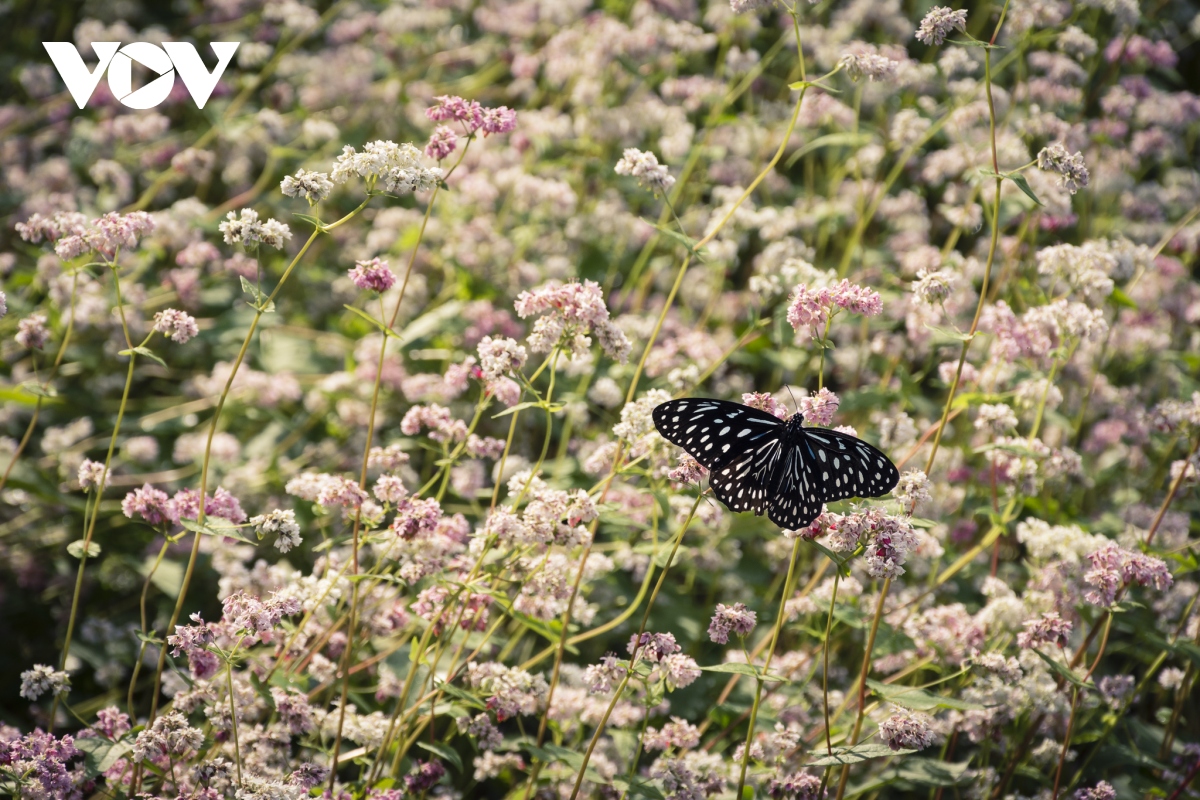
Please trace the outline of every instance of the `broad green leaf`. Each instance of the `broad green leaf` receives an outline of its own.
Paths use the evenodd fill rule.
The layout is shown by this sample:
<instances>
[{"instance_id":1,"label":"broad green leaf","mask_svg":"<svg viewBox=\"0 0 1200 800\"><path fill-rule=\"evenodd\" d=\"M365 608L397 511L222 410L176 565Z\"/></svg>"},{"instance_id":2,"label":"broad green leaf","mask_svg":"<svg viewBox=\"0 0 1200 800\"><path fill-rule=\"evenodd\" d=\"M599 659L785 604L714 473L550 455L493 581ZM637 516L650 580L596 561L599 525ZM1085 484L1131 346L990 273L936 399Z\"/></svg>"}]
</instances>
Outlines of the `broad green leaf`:
<instances>
[{"instance_id":1,"label":"broad green leaf","mask_svg":"<svg viewBox=\"0 0 1200 800\"><path fill-rule=\"evenodd\" d=\"M1036 648L1032 649L1050 668L1055 673L1076 687L1091 690L1096 689L1095 684L1081 680L1074 672L1067 667L1051 658Z\"/></svg>"},{"instance_id":2,"label":"broad green leaf","mask_svg":"<svg viewBox=\"0 0 1200 800\"><path fill-rule=\"evenodd\" d=\"M462 302L457 300L445 303L426 313L412 322L399 333L401 340L411 345L415 341L431 333L442 330L447 321L459 314L462 307Z\"/></svg>"},{"instance_id":3,"label":"broad green leaf","mask_svg":"<svg viewBox=\"0 0 1200 800\"><path fill-rule=\"evenodd\" d=\"M612 778L611 783L617 789L623 792L628 796L650 798L650 800L665 800L665 796L659 788L647 779L635 777L631 779L621 776Z\"/></svg>"},{"instance_id":4,"label":"broad green leaf","mask_svg":"<svg viewBox=\"0 0 1200 800\"><path fill-rule=\"evenodd\" d=\"M455 749L444 743L438 742L428 742L420 741L418 746L437 755L455 766L458 772L462 773L463 767L461 757Z\"/></svg>"},{"instance_id":5,"label":"broad green leaf","mask_svg":"<svg viewBox=\"0 0 1200 800\"><path fill-rule=\"evenodd\" d=\"M140 346L129 349L119 351L118 355L129 356L136 354L147 357L165 367L167 366L166 362L155 354L152 350L144 346Z\"/></svg>"},{"instance_id":6,"label":"broad green leaf","mask_svg":"<svg viewBox=\"0 0 1200 800\"><path fill-rule=\"evenodd\" d=\"M850 575L850 569L846 559L842 555L830 549L826 546L814 540L810 540L809 544L815 547L827 556L837 567L841 572L844 577Z\"/></svg>"},{"instance_id":7,"label":"broad green leaf","mask_svg":"<svg viewBox=\"0 0 1200 800\"><path fill-rule=\"evenodd\" d=\"M67 545L67 552L75 558L82 558L84 552L85 540L80 539L74 541ZM95 557L99 555L101 551L101 547L99 543L95 541L91 541L87 546L87 553L88 557Z\"/></svg>"},{"instance_id":8,"label":"broad green leaf","mask_svg":"<svg viewBox=\"0 0 1200 800\"><path fill-rule=\"evenodd\" d=\"M370 323L387 336L398 339L401 337L383 322L379 320L362 310L350 305L344 305L344 308L360 317Z\"/></svg>"},{"instance_id":9,"label":"broad green leaf","mask_svg":"<svg viewBox=\"0 0 1200 800\"><path fill-rule=\"evenodd\" d=\"M897 756L917 752L912 749L893 750L887 745L875 743L873 744L863 744L847 747L834 747L830 755L824 751L816 751L812 753L815 759L809 762L808 766L826 766L849 765L876 758Z\"/></svg>"},{"instance_id":10,"label":"broad green leaf","mask_svg":"<svg viewBox=\"0 0 1200 800\"><path fill-rule=\"evenodd\" d=\"M230 538L249 544L257 546L258 542L243 535L236 525L220 517L207 517L202 525L193 519L180 519L180 525L186 529L200 534Z\"/></svg>"},{"instance_id":11,"label":"broad green leaf","mask_svg":"<svg viewBox=\"0 0 1200 800\"><path fill-rule=\"evenodd\" d=\"M970 334L960 332L955 329L946 327L926 324L926 328L944 337L954 340L965 342L969 342L978 335L978 333Z\"/></svg>"},{"instance_id":12,"label":"broad green leaf","mask_svg":"<svg viewBox=\"0 0 1200 800\"><path fill-rule=\"evenodd\" d=\"M528 408L540 407L541 403L538 401L526 401L510 407L492 417L494 419L509 415Z\"/></svg>"},{"instance_id":13,"label":"broad green leaf","mask_svg":"<svg viewBox=\"0 0 1200 800\"><path fill-rule=\"evenodd\" d=\"M268 295L264 294L256 285L251 282L243 275L240 280L243 292L251 296L254 301L250 303L251 306L262 313L273 313L275 309L273 301L268 301Z\"/></svg>"},{"instance_id":14,"label":"broad green leaf","mask_svg":"<svg viewBox=\"0 0 1200 800\"><path fill-rule=\"evenodd\" d=\"M1138 307L1137 303L1126 293L1118 287L1114 286L1113 290L1109 298L1115 305L1136 310Z\"/></svg>"},{"instance_id":15,"label":"broad green leaf","mask_svg":"<svg viewBox=\"0 0 1200 800\"><path fill-rule=\"evenodd\" d=\"M20 385L21 390L28 394L38 397L47 398L53 398L58 396L53 387L44 387L35 381L28 381Z\"/></svg>"},{"instance_id":16,"label":"broad green leaf","mask_svg":"<svg viewBox=\"0 0 1200 800\"><path fill-rule=\"evenodd\" d=\"M115 742L103 737L79 738L75 739L75 747L84 754L84 775L89 779L95 778L110 769L116 762L130 751L131 747L130 743L119 741Z\"/></svg>"},{"instance_id":17,"label":"broad green leaf","mask_svg":"<svg viewBox=\"0 0 1200 800\"><path fill-rule=\"evenodd\" d=\"M1025 177L1018 173L1011 173L1008 177L1017 185L1019 189L1038 205L1040 206L1044 205L1039 199L1029 185Z\"/></svg>"},{"instance_id":18,"label":"broad green leaf","mask_svg":"<svg viewBox=\"0 0 1200 800\"><path fill-rule=\"evenodd\" d=\"M914 687L891 685L868 679L867 684L877 694L892 703L911 710L926 711L938 708L947 708L961 710L980 710L986 708L980 704L937 695L925 690Z\"/></svg>"},{"instance_id":19,"label":"broad green leaf","mask_svg":"<svg viewBox=\"0 0 1200 800\"><path fill-rule=\"evenodd\" d=\"M696 241L678 231L668 227L661 225L654 224L654 227L661 233L679 242L690 252L699 256L705 251L698 251L696 249Z\"/></svg>"},{"instance_id":20,"label":"broad green leaf","mask_svg":"<svg viewBox=\"0 0 1200 800\"><path fill-rule=\"evenodd\" d=\"M766 673L754 665L744 663L733 662L699 667L703 671L731 674L736 674L759 678L768 681L788 681L786 677L773 673Z\"/></svg>"}]
</instances>

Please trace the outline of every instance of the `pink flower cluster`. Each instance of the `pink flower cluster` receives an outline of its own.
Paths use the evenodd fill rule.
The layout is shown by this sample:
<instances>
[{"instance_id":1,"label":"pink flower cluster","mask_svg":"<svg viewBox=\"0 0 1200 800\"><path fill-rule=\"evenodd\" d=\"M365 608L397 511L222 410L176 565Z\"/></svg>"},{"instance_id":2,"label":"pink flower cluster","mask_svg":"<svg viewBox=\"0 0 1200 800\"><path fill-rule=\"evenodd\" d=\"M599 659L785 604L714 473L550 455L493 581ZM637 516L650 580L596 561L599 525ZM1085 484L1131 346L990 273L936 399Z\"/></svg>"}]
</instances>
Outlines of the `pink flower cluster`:
<instances>
[{"instance_id":1,"label":"pink flower cluster","mask_svg":"<svg viewBox=\"0 0 1200 800\"><path fill-rule=\"evenodd\" d=\"M774 396L769 393L748 392L742 394L742 403L751 407L773 415L781 419L785 419L790 415L786 407L781 403L776 400Z\"/></svg>"},{"instance_id":2,"label":"pink flower cluster","mask_svg":"<svg viewBox=\"0 0 1200 800\"><path fill-rule=\"evenodd\" d=\"M711 641L721 644L727 644L730 632L739 637L745 637L754 629L756 622L756 613L747 609L743 603L738 602L730 606L718 603L708 629L708 636Z\"/></svg>"},{"instance_id":3,"label":"pink flower cluster","mask_svg":"<svg viewBox=\"0 0 1200 800\"><path fill-rule=\"evenodd\" d=\"M1117 593L1124 584L1137 584L1143 586L1151 586L1160 591L1170 587L1174 581L1165 562L1161 559L1125 549L1114 543L1110 543L1087 556L1092 568L1084 575L1084 582L1093 588L1085 593L1085 598L1088 602L1101 607L1109 607L1114 603Z\"/></svg>"},{"instance_id":4,"label":"pink flower cluster","mask_svg":"<svg viewBox=\"0 0 1200 800\"><path fill-rule=\"evenodd\" d=\"M176 525L183 519L197 519L199 514L199 492L194 489L182 489L172 497L149 484L128 493L122 502L122 510L127 518L139 517L153 526L167 522ZM248 519L238 499L221 486L205 501L205 516L225 519L235 524L241 524Z\"/></svg>"},{"instance_id":5,"label":"pink flower cluster","mask_svg":"<svg viewBox=\"0 0 1200 800\"><path fill-rule=\"evenodd\" d=\"M450 410L438 404L434 403L426 406L413 406L406 413L401 422L401 430L405 435L412 436L417 435L423 427L430 430L430 438L437 442L461 441L467 437L468 428L465 422L453 418Z\"/></svg>"},{"instance_id":6,"label":"pink flower cluster","mask_svg":"<svg viewBox=\"0 0 1200 800\"><path fill-rule=\"evenodd\" d=\"M876 316L882 313L882 300L878 292L843 279L837 284L827 287L810 288L805 284L800 284L794 289L787 313L787 320L798 334L802 328L807 328L814 339L823 336L823 328L837 311L844 310L866 316Z\"/></svg>"},{"instance_id":7,"label":"pink flower cluster","mask_svg":"<svg viewBox=\"0 0 1200 800\"><path fill-rule=\"evenodd\" d=\"M822 387L818 392L804 396L799 399L799 411L803 414L805 421L813 425L825 427L829 426L840 403L838 396L827 388Z\"/></svg>"},{"instance_id":8,"label":"pink flower cluster","mask_svg":"<svg viewBox=\"0 0 1200 800\"><path fill-rule=\"evenodd\" d=\"M549 352L556 344L565 343L572 354L577 355L586 350L587 342L580 342L579 337L595 331L602 348L608 356L622 363L628 358L631 344L623 332L611 322L601 287L594 281L586 280L582 283L551 281L532 291L521 292L515 303L516 312L522 319L545 312L551 313L538 319L528 341L533 352Z\"/></svg>"},{"instance_id":9,"label":"pink flower cluster","mask_svg":"<svg viewBox=\"0 0 1200 800\"><path fill-rule=\"evenodd\" d=\"M426 109L426 116L432 121L456 121L462 124L469 135L481 130L484 136L510 132L516 128L516 112L504 106L493 108L484 108L476 101L468 101L460 96L435 96L435 105Z\"/></svg>"},{"instance_id":10,"label":"pink flower cluster","mask_svg":"<svg viewBox=\"0 0 1200 800\"><path fill-rule=\"evenodd\" d=\"M356 265L348 271L348 276L357 288L380 293L385 292L393 286L396 280L394 273L389 269L387 261L379 258L355 261Z\"/></svg>"},{"instance_id":11,"label":"pink flower cluster","mask_svg":"<svg viewBox=\"0 0 1200 800\"><path fill-rule=\"evenodd\" d=\"M1023 649L1036 648L1044 644L1049 644L1061 648L1067 645L1069 636L1073 626L1071 621L1063 619L1057 612L1045 612L1039 618L1027 620L1023 623L1024 630L1018 634L1018 645Z\"/></svg>"},{"instance_id":12,"label":"pink flower cluster","mask_svg":"<svg viewBox=\"0 0 1200 800\"><path fill-rule=\"evenodd\" d=\"M199 331L196 321L190 314L176 309L165 309L154 314L153 329L177 343L183 344L198 335Z\"/></svg>"}]
</instances>

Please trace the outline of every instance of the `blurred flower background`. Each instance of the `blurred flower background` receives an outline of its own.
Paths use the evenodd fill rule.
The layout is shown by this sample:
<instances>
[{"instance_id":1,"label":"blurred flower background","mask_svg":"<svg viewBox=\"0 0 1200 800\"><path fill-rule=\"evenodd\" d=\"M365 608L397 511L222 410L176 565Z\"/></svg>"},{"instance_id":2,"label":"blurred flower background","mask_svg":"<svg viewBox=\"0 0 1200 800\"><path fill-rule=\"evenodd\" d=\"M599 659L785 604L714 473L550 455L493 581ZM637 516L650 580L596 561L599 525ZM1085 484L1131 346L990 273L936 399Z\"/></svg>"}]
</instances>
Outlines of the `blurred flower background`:
<instances>
[{"instance_id":1,"label":"blurred flower background","mask_svg":"<svg viewBox=\"0 0 1200 800\"><path fill-rule=\"evenodd\" d=\"M424 797L1123 798L1200 796L1198 472L1200 468L1200 95L1200 7L1189 0L1014 0L949 7L898 0L506 0L21 3L0 9L0 357L0 792L31 798L133 797L269 800ZM782 531L762 517L732 514L710 496L705 469L654 431L653 407L677 396L715 396L856 434L886 451L903 475L891 497L836 502L805 530ZM94 42L192 41L211 69L210 41L241 42L203 110L180 81L156 109L125 108L103 80L79 110L40 43L70 40L92 67Z\"/></svg>"}]
</instances>

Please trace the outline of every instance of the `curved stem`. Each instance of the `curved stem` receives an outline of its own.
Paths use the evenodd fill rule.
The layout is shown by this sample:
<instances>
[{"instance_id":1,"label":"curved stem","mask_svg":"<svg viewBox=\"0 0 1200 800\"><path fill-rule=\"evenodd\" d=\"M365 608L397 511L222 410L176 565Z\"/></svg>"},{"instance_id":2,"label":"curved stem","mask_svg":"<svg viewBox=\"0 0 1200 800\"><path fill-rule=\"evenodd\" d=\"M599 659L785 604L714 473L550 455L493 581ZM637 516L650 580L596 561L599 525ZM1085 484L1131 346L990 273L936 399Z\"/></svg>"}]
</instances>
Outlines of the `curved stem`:
<instances>
[{"instance_id":1,"label":"curved stem","mask_svg":"<svg viewBox=\"0 0 1200 800\"><path fill-rule=\"evenodd\" d=\"M781 595L779 608L770 644L764 664L762 675L756 678L756 691L748 724L747 737L744 745L740 769L738 786L735 797L742 798L746 774L765 677L769 670L786 616L786 603L790 596L801 540L799 534L795 538L787 575L784 584L784 590Z\"/></svg>"}]
</instances>

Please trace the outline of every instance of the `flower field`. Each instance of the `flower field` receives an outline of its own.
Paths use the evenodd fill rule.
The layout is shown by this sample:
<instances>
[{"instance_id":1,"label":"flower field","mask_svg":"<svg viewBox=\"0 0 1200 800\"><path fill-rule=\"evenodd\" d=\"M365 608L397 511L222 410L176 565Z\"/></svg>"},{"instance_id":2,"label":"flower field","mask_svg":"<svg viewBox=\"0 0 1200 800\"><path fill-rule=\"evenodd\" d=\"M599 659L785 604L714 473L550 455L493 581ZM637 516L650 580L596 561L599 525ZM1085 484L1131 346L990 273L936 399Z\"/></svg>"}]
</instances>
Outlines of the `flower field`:
<instances>
[{"instance_id":1,"label":"flower field","mask_svg":"<svg viewBox=\"0 0 1200 800\"><path fill-rule=\"evenodd\" d=\"M746 799L1103 800L1200 798L1200 42L1200 6L1190 0L995 0L953 8L906 0L233 0L9 5L0 56L0 794L31 800ZM90 96L63 77L59 40L82 57ZM162 42L193 42L204 68L197 72ZM164 69L160 104L134 101Z\"/></svg>"}]
</instances>

